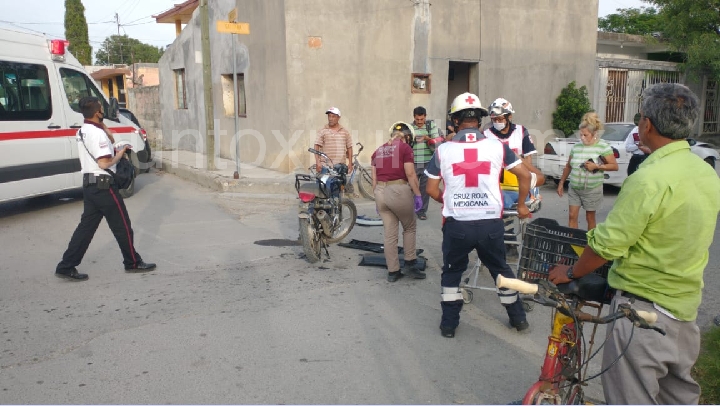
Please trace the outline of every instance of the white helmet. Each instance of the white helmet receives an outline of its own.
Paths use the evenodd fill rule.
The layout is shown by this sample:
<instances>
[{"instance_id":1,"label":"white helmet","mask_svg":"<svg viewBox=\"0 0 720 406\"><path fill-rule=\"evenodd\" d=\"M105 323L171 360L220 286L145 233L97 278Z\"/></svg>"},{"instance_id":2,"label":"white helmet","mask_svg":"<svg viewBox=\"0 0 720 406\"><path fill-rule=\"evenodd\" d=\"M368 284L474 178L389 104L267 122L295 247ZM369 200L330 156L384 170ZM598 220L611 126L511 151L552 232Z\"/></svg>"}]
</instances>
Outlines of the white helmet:
<instances>
[{"instance_id":1,"label":"white helmet","mask_svg":"<svg viewBox=\"0 0 720 406\"><path fill-rule=\"evenodd\" d=\"M450 109L449 114L453 117L457 118L461 120L465 118L477 118L479 122L482 117L488 115L487 109L482 106L479 97L471 93L463 93L455 98L452 103Z\"/></svg>"},{"instance_id":2,"label":"white helmet","mask_svg":"<svg viewBox=\"0 0 720 406\"><path fill-rule=\"evenodd\" d=\"M503 98L498 98L491 104L489 108L491 117L497 117L495 116L514 114L515 112L510 102Z\"/></svg>"}]
</instances>

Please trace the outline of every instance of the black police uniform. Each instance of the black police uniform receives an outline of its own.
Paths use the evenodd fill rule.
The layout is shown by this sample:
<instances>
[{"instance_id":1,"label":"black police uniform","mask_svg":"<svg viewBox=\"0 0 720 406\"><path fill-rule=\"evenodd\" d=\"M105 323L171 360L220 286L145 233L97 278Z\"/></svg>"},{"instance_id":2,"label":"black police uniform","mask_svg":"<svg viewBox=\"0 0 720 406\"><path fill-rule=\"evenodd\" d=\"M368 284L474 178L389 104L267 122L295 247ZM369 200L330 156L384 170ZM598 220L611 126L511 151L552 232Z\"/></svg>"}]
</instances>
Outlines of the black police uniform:
<instances>
[{"instance_id":1,"label":"black police uniform","mask_svg":"<svg viewBox=\"0 0 720 406\"><path fill-rule=\"evenodd\" d=\"M110 175L105 170L101 169L89 154L90 152L95 159L114 156L114 148L102 126L86 119L77 136L78 148L83 176L83 187L84 209L80 222L72 236L67 249L56 269L58 276L78 274L75 269L81 262L103 217L105 218L122 252L125 269L130 270L145 265L140 255L134 248L134 235L124 201ZM84 146L80 135L81 131L84 139ZM114 166L108 169L113 170Z\"/></svg>"}]
</instances>

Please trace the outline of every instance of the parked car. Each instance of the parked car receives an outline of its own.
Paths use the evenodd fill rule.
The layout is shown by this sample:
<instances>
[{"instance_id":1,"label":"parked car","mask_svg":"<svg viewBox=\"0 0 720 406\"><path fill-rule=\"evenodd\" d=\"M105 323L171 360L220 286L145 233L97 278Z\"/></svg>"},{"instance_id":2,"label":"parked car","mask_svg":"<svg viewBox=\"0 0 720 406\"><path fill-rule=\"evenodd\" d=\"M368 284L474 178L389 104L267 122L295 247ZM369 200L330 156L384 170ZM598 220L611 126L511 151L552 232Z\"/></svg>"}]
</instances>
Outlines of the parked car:
<instances>
[{"instance_id":1,"label":"parked car","mask_svg":"<svg viewBox=\"0 0 720 406\"><path fill-rule=\"evenodd\" d=\"M607 123L601 138L611 146L619 167L618 171L605 172L605 184L620 187L627 176L627 167L629 163L630 154L625 151L625 140L636 125L632 123ZM551 178L558 184L572 148L579 141L577 132L571 138L556 138L546 143L543 155L538 157L538 167L547 178ZM687 140L693 152L714 168L716 163L720 159L720 155L714 145L688 138Z\"/></svg>"},{"instance_id":2,"label":"parked car","mask_svg":"<svg viewBox=\"0 0 720 406\"><path fill-rule=\"evenodd\" d=\"M145 149L137 153L138 165L138 169L146 173L147 173L152 165L152 159L151 148L147 140L147 133L145 129L140 125L139 121L135 115L129 110L125 108L119 108L119 112L124 116L133 122L139 129L140 134L145 144Z\"/></svg>"}]
</instances>

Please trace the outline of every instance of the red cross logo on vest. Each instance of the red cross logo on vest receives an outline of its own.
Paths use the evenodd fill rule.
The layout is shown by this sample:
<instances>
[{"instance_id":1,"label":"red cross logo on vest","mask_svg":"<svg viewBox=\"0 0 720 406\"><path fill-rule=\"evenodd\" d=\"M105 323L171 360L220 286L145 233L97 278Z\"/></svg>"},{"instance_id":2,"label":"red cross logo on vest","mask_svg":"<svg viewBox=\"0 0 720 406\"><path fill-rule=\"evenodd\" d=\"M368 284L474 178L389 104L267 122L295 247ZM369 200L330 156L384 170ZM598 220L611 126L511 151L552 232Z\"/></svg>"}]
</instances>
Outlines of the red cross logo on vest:
<instances>
[{"instance_id":1,"label":"red cross logo on vest","mask_svg":"<svg viewBox=\"0 0 720 406\"><path fill-rule=\"evenodd\" d=\"M477 141L476 136L474 133L469 133L467 134L466 135L466 141L472 142Z\"/></svg>"},{"instance_id":2,"label":"red cross logo on vest","mask_svg":"<svg viewBox=\"0 0 720 406\"><path fill-rule=\"evenodd\" d=\"M479 175L489 175L491 168L491 162L488 161L478 162L478 153L477 149L464 149L464 161L452 165L453 175L456 176L465 175L465 187L477 187L479 184Z\"/></svg>"},{"instance_id":3,"label":"red cross logo on vest","mask_svg":"<svg viewBox=\"0 0 720 406\"><path fill-rule=\"evenodd\" d=\"M475 100L472 96L468 96L465 100L468 104L474 104Z\"/></svg>"}]
</instances>

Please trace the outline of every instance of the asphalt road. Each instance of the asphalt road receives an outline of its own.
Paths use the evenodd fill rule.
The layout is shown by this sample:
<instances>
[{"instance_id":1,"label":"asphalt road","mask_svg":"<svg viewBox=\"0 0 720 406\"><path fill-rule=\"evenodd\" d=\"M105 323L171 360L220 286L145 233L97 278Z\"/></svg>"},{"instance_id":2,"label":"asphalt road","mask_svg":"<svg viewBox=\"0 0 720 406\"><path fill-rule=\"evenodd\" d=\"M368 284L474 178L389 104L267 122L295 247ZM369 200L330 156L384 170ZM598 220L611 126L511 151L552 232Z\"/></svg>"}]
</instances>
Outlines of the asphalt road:
<instances>
[{"instance_id":1,"label":"asphalt road","mask_svg":"<svg viewBox=\"0 0 720 406\"><path fill-rule=\"evenodd\" d=\"M135 233L137 248L146 261L159 263L156 271L145 274L125 274L118 247L105 223L101 225L79 270L90 275L88 282L70 283L52 276L82 211L81 193L73 192L0 205L0 245L3 251L0 273L0 404L504 404L521 398L526 388L537 379L548 335L549 311L539 307L529 314L531 332L521 335L511 328L494 292L478 290L472 303L464 308L456 339L445 339L439 334L441 241L439 207L433 204L428 220L419 224L418 238L428 260L428 279L420 280L405 278L392 285L385 281L386 269L358 266L361 251L332 245L330 259L318 264L307 264L297 240L296 202L292 196L254 196L212 192L159 171L138 177L136 195L126 201ZM707 325L720 310L718 274L720 255L717 233L706 275L706 289L699 324ZM544 204L540 215L566 221L566 200L559 200L550 186L543 190ZM382 243L381 227L356 227L348 238ZM374 214L373 202L358 200L360 214ZM588 396L602 399L599 382L593 381L587 389ZM603 219L614 199L610 190L598 218ZM491 287L490 276L482 273L479 283Z\"/></svg>"}]
</instances>

